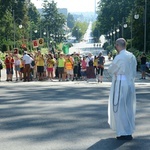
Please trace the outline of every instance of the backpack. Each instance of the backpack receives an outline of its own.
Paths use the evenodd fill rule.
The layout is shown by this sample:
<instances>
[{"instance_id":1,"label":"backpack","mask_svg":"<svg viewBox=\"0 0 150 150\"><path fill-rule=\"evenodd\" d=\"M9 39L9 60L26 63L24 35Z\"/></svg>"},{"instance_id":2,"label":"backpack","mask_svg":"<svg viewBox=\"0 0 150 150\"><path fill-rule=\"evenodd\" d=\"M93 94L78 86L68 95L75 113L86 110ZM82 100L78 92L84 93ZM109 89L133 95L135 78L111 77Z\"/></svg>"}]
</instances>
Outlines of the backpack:
<instances>
[{"instance_id":1,"label":"backpack","mask_svg":"<svg viewBox=\"0 0 150 150\"><path fill-rule=\"evenodd\" d=\"M91 58L89 61L89 66L93 66L93 60Z\"/></svg>"},{"instance_id":2,"label":"backpack","mask_svg":"<svg viewBox=\"0 0 150 150\"><path fill-rule=\"evenodd\" d=\"M1 62L0 63L0 70L4 69L3 68L3 66Z\"/></svg>"},{"instance_id":3,"label":"backpack","mask_svg":"<svg viewBox=\"0 0 150 150\"><path fill-rule=\"evenodd\" d=\"M33 66L35 66L35 61L34 60L31 62L31 66L35 67Z\"/></svg>"},{"instance_id":4,"label":"backpack","mask_svg":"<svg viewBox=\"0 0 150 150\"><path fill-rule=\"evenodd\" d=\"M102 56L100 56L98 62L99 65L103 65L104 63L104 57Z\"/></svg>"}]
</instances>

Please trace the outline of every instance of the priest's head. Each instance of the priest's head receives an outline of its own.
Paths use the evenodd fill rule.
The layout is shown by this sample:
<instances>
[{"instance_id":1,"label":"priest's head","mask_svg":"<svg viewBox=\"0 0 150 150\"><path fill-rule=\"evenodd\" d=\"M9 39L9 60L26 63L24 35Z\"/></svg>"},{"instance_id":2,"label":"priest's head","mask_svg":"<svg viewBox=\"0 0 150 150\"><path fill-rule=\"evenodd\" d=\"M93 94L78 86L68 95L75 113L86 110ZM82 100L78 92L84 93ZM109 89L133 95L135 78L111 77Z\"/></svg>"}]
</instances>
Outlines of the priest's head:
<instances>
[{"instance_id":1,"label":"priest's head","mask_svg":"<svg viewBox=\"0 0 150 150\"><path fill-rule=\"evenodd\" d=\"M126 49L126 40L124 38L120 38L116 40L115 47L118 53L122 50Z\"/></svg>"}]
</instances>

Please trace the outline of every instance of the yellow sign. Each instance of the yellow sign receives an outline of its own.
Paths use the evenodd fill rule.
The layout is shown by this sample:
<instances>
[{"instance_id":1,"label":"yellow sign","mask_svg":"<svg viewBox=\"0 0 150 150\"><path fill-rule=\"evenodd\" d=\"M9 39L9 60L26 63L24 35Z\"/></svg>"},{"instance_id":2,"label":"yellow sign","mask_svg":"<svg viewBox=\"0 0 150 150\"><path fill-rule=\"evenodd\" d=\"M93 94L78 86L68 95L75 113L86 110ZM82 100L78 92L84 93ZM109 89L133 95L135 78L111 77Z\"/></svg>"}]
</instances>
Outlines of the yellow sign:
<instances>
[{"instance_id":1,"label":"yellow sign","mask_svg":"<svg viewBox=\"0 0 150 150\"><path fill-rule=\"evenodd\" d=\"M38 40L38 44L39 46L43 46L44 42L44 39L43 38L39 38Z\"/></svg>"}]
</instances>

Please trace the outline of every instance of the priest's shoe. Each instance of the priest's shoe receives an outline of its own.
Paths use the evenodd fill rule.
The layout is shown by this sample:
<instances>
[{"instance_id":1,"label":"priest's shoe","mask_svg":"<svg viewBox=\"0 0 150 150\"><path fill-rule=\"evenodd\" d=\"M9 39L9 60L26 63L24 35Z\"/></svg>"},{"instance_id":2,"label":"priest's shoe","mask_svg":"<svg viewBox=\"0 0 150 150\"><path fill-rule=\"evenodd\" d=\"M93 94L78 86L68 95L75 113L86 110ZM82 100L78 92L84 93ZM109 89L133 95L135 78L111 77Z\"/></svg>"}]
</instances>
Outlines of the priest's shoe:
<instances>
[{"instance_id":1,"label":"priest's shoe","mask_svg":"<svg viewBox=\"0 0 150 150\"><path fill-rule=\"evenodd\" d=\"M122 135L124 136L119 136L115 138L118 140L132 140L133 139L132 135Z\"/></svg>"}]
</instances>

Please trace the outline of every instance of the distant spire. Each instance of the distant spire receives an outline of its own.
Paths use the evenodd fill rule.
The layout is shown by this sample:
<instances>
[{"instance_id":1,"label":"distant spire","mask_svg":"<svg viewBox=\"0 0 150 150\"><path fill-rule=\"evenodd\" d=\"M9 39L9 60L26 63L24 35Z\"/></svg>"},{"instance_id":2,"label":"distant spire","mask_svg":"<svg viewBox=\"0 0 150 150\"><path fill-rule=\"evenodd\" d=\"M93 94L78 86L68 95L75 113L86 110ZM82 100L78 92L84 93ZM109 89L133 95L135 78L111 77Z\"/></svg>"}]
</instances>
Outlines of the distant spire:
<instances>
[{"instance_id":1,"label":"distant spire","mask_svg":"<svg viewBox=\"0 0 150 150\"><path fill-rule=\"evenodd\" d=\"M96 13L96 0L95 1L95 5L94 3L95 7L94 5L95 9L94 7L95 11L95 15Z\"/></svg>"}]
</instances>

